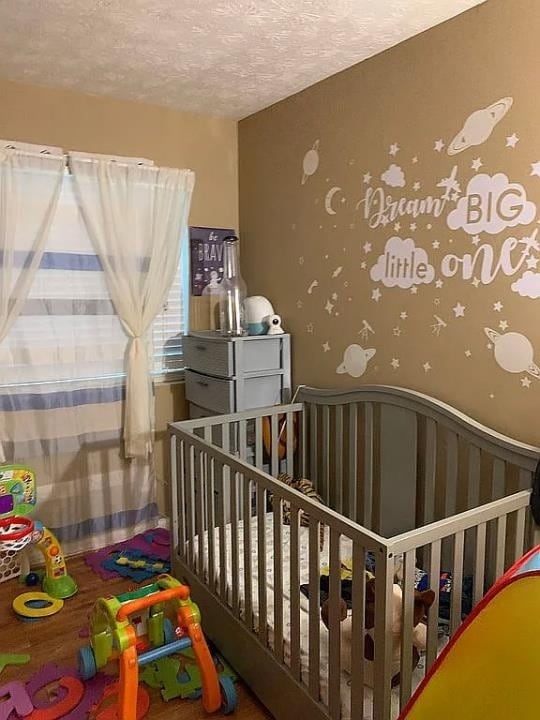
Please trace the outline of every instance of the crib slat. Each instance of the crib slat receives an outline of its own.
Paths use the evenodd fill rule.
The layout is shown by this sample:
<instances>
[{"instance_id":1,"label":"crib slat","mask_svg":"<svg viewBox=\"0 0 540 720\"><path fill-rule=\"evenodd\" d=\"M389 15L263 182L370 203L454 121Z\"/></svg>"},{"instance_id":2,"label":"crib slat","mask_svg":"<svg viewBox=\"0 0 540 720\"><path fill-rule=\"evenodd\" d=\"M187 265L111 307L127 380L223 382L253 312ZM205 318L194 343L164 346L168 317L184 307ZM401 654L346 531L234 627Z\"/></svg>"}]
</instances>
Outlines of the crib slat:
<instances>
[{"instance_id":1,"label":"crib slat","mask_svg":"<svg viewBox=\"0 0 540 720\"><path fill-rule=\"evenodd\" d=\"M283 571L282 548L283 507L281 498L274 494L273 499L273 536L274 574L274 653L279 663L283 663Z\"/></svg>"},{"instance_id":2,"label":"crib slat","mask_svg":"<svg viewBox=\"0 0 540 720\"><path fill-rule=\"evenodd\" d=\"M279 460L278 449L279 445L278 428L278 417L275 413L271 415L271 473L273 477L277 477L279 473Z\"/></svg>"},{"instance_id":3,"label":"crib slat","mask_svg":"<svg viewBox=\"0 0 540 720\"><path fill-rule=\"evenodd\" d=\"M477 526L476 533L476 543L475 556L474 577L473 598L474 606L480 601L483 596L484 592L485 564L486 546L486 523L482 523Z\"/></svg>"},{"instance_id":4,"label":"crib slat","mask_svg":"<svg viewBox=\"0 0 540 720\"><path fill-rule=\"evenodd\" d=\"M208 581L212 594L215 590L215 523L214 489L215 485L215 459L212 457L208 457L208 473L206 489L207 493L207 522L208 544Z\"/></svg>"},{"instance_id":5,"label":"crib slat","mask_svg":"<svg viewBox=\"0 0 540 720\"><path fill-rule=\"evenodd\" d=\"M354 542L353 547L352 592L352 638L363 638L365 627L365 599L366 585L365 562L365 549L358 542ZM353 642L352 646L350 663L351 671L351 693L350 697L351 709L351 720L364 720L364 678L365 674L364 647L362 642Z\"/></svg>"},{"instance_id":6,"label":"crib slat","mask_svg":"<svg viewBox=\"0 0 540 720\"><path fill-rule=\"evenodd\" d=\"M445 517L450 517L456 513L457 480L458 478L458 439L456 433L446 429L446 474L445 497Z\"/></svg>"},{"instance_id":7,"label":"crib slat","mask_svg":"<svg viewBox=\"0 0 540 720\"><path fill-rule=\"evenodd\" d=\"M496 542L495 575L496 579L500 578L504 572L505 549L506 543L506 538L507 516L503 515L497 519L496 524L497 529Z\"/></svg>"},{"instance_id":8,"label":"crib slat","mask_svg":"<svg viewBox=\"0 0 540 720\"><path fill-rule=\"evenodd\" d=\"M428 613L428 626L426 656L426 674L435 661L437 656L438 636L439 596L439 585L441 558L441 540L437 540L430 544L430 556L429 569L430 587L435 591L435 599Z\"/></svg>"},{"instance_id":9,"label":"crib slat","mask_svg":"<svg viewBox=\"0 0 540 720\"><path fill-rule=\"evenodd\" d=\"M310 516L309 523L309 691L314 700L319 701L320 691L320 578L319 523Z\"/></svg>"},{"instance_id":10,"label":"crib slat","mask_svg":"<svg viewBox=\"0 0 540 720\"><path fill-rule=\"evenodd\" d=\"M186 474L184 461L185 445L184 441L178 442L178 438L173 435L174 443L171 447L171 467L173 470L171 481L173 484L173 515L175 506L178 510L177 521L178 523L177 546L173 545L173 551L177 553L181 553L182 558L184 557L186 540L185 497L185 488ZM177 501L174 503L174 493L177 492Z\"/></svg>"},{"instance_id":11,"label":"crib slat","mask_svg":"<svg viewBox=\"0 0 540 720\"><path fill-rule=\"evenodd\" d=\"M237 501L238 483L238 474L233 471L230 474L230 514L231 522L230 526L231 538L231 561L232 578L231 582L232 588L232 610L238 617L240 613L239 588L239 554L238 531L238 505Z\"/></svg>"},{"instance_id":12,"label":"crib slat","mask_svg":"<svg viewBox=\"0 0 540 720\"><path fill-rule=\"evenodd\" d=\"M356 515L357 499L357 467L358 449L357 445L358 439L358 405L355 403L349 405L349 432L348 445L349 451L348 474L348 511L347 515L350 519L355 521L360 518Z\"/></svg>"},{"instance_id":13,"label":"crib slat","mask_svg":"<svg viewBox=\"0 0 540 720\"><path fill-rule=\"evenodd\" d=\"M246 461L247 441L247 421L243 419L238 422L239 448L239 455L242 460Z\"/></svg>"},{"instance_id":14,"label":"crib slat","mask_svg":"<svg viewBox=\"0 0 540 720\"><path fill-rule=\"evenodd\" d=\"M300 580L299 557L299 509L291 505L290 530L290 535L291 539L290 548L290 617L291 671L293 676L297 681L301 681L300 638Z\"/></svg>"},{"instance_id":15,"label":"crib slat","mask_svg":"<svg viewBox=\"0 0 540 720\"><path fill-rule=\"evenodd\" d=\"M247 626L251 631L253 627L252 604L252 544L251 540L252 520L251 504L252 490L252 484L248 476L244 476L243 481L243 549L244 585L244 601L245 615L244 620Z\"/></svg>"},{"instance_id":16,"label":"crib slat","mask_svg":"<svg viewBox=\"0 0 540 720\"><path fill-rule=\"evenodd\" d=\"M225 604L227 601L227 561L226 532L225 503L225 496L224 479L226 474L226 470L224 464L220 462L219 467L219 474L221 482L221 487L218 496L218 510L219 532L219 593L222 600Z\"/></svg>"},{"instance_id":17,"label":"crib slat","mask_svg":"<svg viewBox=\"0 0 540 720\"><path fill-rule=\"evenodd\" d=\"M403 583L402 616L401 655L400 680L400 709L403 709L411 695L412 685L412 665L411 660L413 635L414 589L415 551L409 551L404 554L403 565Z\"/></svg>"},{"instance_id":18,"label":"crib slat","mask_svg":"<svg viewBox=\"0 0 540 720\"><path fill-rule=\"evenodd\" d=\"M364 463L364 499L363 497L364 512L363 525L371 530L372 526L373 483L374 467L374 417L373 404L369 402L364 404L364 436L365 440Z\"/></svg>"},{"instance_id":19,"label":"crib slat","mask_svg":"<svg viewBox=\"0 0 540 720\"><path fill-rule=\"evenodd\" d=\"M205 453L199 452L195 454L198 460L197 465L198 474L197 483L195 488L196 504L196 531L198 539L198 547L197 570L199 576L204 578L205 562L205 530L203 521L205 496L204 489L205 463Z\"/></svg>"},{"instance_id":20,"label":"crib slat","mask_svg":"<svg viewBox=\"0 0 540 720\"><path fill-rule=\"evenodd\" d=\"M178 449L177 436L171 433L170 438L170 462L171 484L170 493L171 491L171 547L171 555L172 559L181 546L179 540L179 528L181 524L180 517L180 509L178 503Z\"/></svg>"},{"instance_id":21,"label":"crib slat","mask_svg":"<svg viewBox=\"0 0 540 720\"><path fill-rule=\"evenodd\" d=\"M375 595L376 601L374 641L375 647L374 670L374 684L373 697L374 701L373 714L374 720L389 720L391 707L391 684L392 646L392 602L394 571L394 563L385 555L379 554L376 559L375 578Z\"/></svg>"},{"instance_id":22,"label":"crib slat","mask_svg":"<svg viewBox=\"0 0 540 720\"><path fill-rule=\"evenodd\" d=\"M255 420L255 464L258 470L263 470L263 433L262 429L263 425L263 421L262 417L257 417Z\"/></svg>"},{"instance_id":23,"label":"crib slat","mask_svg":"<svg viewBox=\"0 0 540 720\"><path fill-rule=\"evenodd\" d=\"M335 410L335 474L331 481L335 489L334 508L338 513L343 513L343 424L343 406L339 405Z\"/></svg>"},{"instance_id":24,"label":"crib slat","mask_svg":"<svg viewBox=\"0 0 540 720\"><path fill-rule=\"evenodd\" d=\"M267 601L267 576L266 553L266 491L258 484L256 493L257 497L257 547L258 569L257 573L258 581L258 602L259 608L258 631L259 638L265 648L268 642Z\"/></svg>"},{"instance_id":25,"label":"crib slat","mask_svg":"<svg viewBox=\"0 0 540 720\"><path fill-rule=\"evenodd\" d=\"M307 430L308 422L308 408L307 404L304 404L300 416L300 425L301 429L300 434L300 448L299 452L300 464L299 473L300 477L308 477L309 473L307 465L307 438L308 428Z\"/></svg>"},{"instance_id":26,"label":"crib slat","mask_svg":"<svg viewBox=\"0 0 540 720\"><path fill-rule=\"evenodd\" d=\"M310 407L309 417L310 427L310 459L309 474L311 481L320 494L320 484L318 478L318 439L317 406L312 404Z\"/></svg>"},{"instance_id":27,"label":"crib slat","mask_svg":"<svg viewBox=\"0 0 540 720\"><path fill-rule=\"evenodd\" d=\"M321 489L320 493L324 501L327 505L330 504L329 496L330 482L329 476L330 462L330 411L329 406L324 405L322 411L322 468Z\"/></svg>"},{"instance_id":28,"label":"crib slat","mask_svg":"<svg viewBox=\"0 0 540 720\"><path fill-rule=\"evenodd\" d=\"M341 699L340 638L341 633L340 622L341 572L340 541L340 533L331 527L330 532L329 595L329 642L328 665L328 683L329 699L328 703L330 716L336 718L340 717Z\"/></svg>"},{"instance_id":29,"label":"crib slat","mask_svg":"<svg viewBox=\"0 0 540 720\"><path fill-rule=\"evenodd\" d=\"M437 442L437 433L435 421L426 417L425 428L424 490L423 511L423 523L426 524L433 522L435 518L435 500L436 478Z\"/></svg>"},{"instance_id":30,"label":"crib slat","mask_svg":"<svg viewBox=\"0 0 540 720\"><path fill-rule=\"evenodd\" d=\"M291 412L287 412L286 417L286 424L284 432L286 435L286 472L292 477L294 477L294 436L295 432L294 419L295 415Z\"/></svg>"},{"instance_id":31,"label":"crib slat","mask_svg":"<svg viewBox=\"0 0 540 720\"><path fill-rule=\"evenodd\" d=\"M188 563L191 569L195 570L194 564L195 556L195 549L194 545L195 537L195 523L194 512L195 508L194 485L194 447L190 445L186 447L186 480L186 512L188 539Z\"/></svg>"},{"instance_id":32,"label":"crib slat","mask_svg":"<svg viewBox=\"0 0 540 720\"><path fill-rule=\"evenodd\" d=\"M527 508L518 509L516 516L516 532L515 536L514 559L515 562L523 555L524 549L525 529Z\"/></svg>"},{"instance_id":33,"label":"crib slat","mask_svg":"<svg viewBox=\"0 0 540 720\"><path fill-rule=\"evenodd\" d=\"M453 544L453 561L452 584L451 602L450 625L450 634L454 634L461 622L461 616L462 610L461 606L462 602L463 570L464 548L464 532L460 531L454 535Z\"/></svg>"},{"instance_id":34,"label":"crib slat","mask_svg":"<svg viewBox=\"0 0 540 720\"><path fill-rule=\"evenodd\" d=\"M469 449L469 466L468 489L468 495L467 506L469 509L478 507L480 503L480 490L481 456L480 449L472 444Z\"/></svg>"}]
</instances>

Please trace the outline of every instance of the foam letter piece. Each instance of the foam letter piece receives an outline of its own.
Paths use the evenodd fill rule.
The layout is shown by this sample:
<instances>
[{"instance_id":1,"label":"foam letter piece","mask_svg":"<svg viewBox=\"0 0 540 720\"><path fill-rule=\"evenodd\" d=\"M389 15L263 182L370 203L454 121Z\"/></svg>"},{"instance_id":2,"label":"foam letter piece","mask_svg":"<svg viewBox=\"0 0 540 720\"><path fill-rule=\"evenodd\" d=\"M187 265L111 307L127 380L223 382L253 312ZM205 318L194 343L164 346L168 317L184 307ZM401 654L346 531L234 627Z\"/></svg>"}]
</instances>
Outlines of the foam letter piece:
<instances>
[{"instance_id":1,"label":"foam letter piece","mask_svg":"<svg viewBox=\"0 0 540 720\"><path fill-rule=\"evenodd\" d=\"M18 681L13 681L0 687L0 698L7 697L0 705L0 720L7 720L10 714L13 712L20 717L24 717L30 715L34 709L32 704L31 699L22 683Z\"/></svg>"},{"instance_id":2,"label":"foam letter piece","mask_svg":"<svg viewBox=\"0 0 540 720\"><path fill-rule=\"evenodd\" d=\"M52 683L57 682L62 678L69 677L78 678L78 672L73 668L63 667L59 666L54 663L47 663L38 672L34 674L26 684L26 691L32 700L33 706L37 709L46 709L63 700L67 694L65 686L60 686L56 695L51 701L36 697L40 690Z\"/></svg>"},{"instance_id":3,"label":"foam letter piece","mask_svg":"<svg viewBox=\"0 0 540 720\"><path fill-rule=\"evenodd\" d=\"M36 709L30 716L29 720L57 720L76 708L83 696L84 692L84 685L79 679L72 677L63 677L58 681L59 685L67 690L67 696L55 704L45 709Z\"/></svg>"},{"instance_id":4,"label":"foam letter piece","mask_svg":"<svg viewBox=\"0 0 540 720\"><path fill-rule=\"evenodd\" d=\"M98 673L93 678L84 682L85 690L84 695L80 703L70 712L61 719L63 720L86 720L92 708L100 703L107 687L115 680L114 676L103 674L105 673Z\"/></svg>"}]
</instances>

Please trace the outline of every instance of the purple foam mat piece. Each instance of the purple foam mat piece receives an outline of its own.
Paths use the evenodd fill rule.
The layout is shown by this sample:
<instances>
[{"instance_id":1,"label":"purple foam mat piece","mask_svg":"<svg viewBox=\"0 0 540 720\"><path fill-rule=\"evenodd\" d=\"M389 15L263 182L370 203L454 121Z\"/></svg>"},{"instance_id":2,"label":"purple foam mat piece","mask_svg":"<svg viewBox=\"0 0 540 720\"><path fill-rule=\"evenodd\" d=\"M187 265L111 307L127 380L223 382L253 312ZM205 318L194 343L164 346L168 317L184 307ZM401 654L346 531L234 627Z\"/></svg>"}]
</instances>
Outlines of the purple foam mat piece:
<instances>
[{"instance_id":1,"label":"purple foam mat piece","mask_svg":"<svg viewBox=\"0 0 540 720\"><path fill-rule=\"evenodd\" d=\"M46 663L38 672L34 674L26 684L26 690L31 699L35 708L40 709L45 709L59 701L64 699L67 694L66 688L58 687L54 700L49 700L39 697L35 697L39 690L63 677L72 677L79 678L78 671L74 668L59 666L54 663Z\"/></svg>"},{"instance_id":2,"label":"purple foam mat piece","mask_svg":"<svg viewBox=\"0 0 540 720\"><path fill-rule=\"evenodd\" d=\"M86 564L97 574L104 580L116 578L119 576L116 572L103 568L101 563L107 559L111 553L124 550L138 550L163 560L170 560L170 536L169 531L163 528L156 528L139 534L130 539L107 547L95 552L87 554L85 558Z\"/></svg>"}]
</instances>

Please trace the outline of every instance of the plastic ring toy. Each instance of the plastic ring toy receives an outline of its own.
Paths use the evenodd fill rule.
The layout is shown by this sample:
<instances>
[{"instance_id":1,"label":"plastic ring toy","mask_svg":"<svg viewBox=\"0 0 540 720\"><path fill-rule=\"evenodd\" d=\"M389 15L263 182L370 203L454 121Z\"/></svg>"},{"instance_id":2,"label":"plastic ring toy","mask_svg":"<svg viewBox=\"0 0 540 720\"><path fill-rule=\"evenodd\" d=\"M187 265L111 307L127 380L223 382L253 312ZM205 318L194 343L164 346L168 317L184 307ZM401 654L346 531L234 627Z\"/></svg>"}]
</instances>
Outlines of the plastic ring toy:
<instances>
[{"instance_id":1,"label":"plastic ring toy","mask_svg":"<svg viewBox=\"0 0 540 720\"><path fill-rule=\"evenodd\" d=\"M18 596L13 600L12 607L15 613L22 618L36 619L40 619L51 616L57 613L62 609L64 604L63 600L53 598L47 594L42 592L28 592Z\"/></svg>"},{"instance_id":2,"label":"plastic ring toy","mask_svg":"<svg viewBox=\"0 0 540 720\"><path fill-rule=\"evenodd\" d=\"M222 696L222 702L221 711L226 715L231 713L235 710L237 703L237 698L236 689L234 683L230 677L222 675L219 678L220 687Z\"/></svg>"}]
</instances>

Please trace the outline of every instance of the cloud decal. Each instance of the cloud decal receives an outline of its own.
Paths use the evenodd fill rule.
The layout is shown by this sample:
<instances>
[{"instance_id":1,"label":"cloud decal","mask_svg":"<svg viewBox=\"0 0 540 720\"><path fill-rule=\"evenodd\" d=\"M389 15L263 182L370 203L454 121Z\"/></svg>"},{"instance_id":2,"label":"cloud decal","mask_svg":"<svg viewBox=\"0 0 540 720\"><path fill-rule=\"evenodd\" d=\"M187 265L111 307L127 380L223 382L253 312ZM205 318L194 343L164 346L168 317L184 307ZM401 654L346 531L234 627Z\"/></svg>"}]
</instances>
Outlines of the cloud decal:
<instances>
[{"instance_id":1,"label":"cloud decal","mask_svg":"<svg viewBox=\"0 0 540 720\"><path fill-rule=\"evenodd\" d=\"M376 263L370 270L370 276L373 281L382 283L387 287L399 287L403 289L408 289L417 284L428 284L433 281L435 274L434 266L429 263L428 255L424 249L416 246L412 238L402 239L397 236L393 236L385 243L384 254L380 255Z\"/></svg>"},{"instance_id":2,"label":"cloud decal","mask_svg":"<svg viewBox=\"0 0 540 720\"><path fill-rule=\"evenodd\" d=\"M528 297L534 299L540 298L540 273L534 272L527 270L521 278L520 278L511 285L511 289L523 297Z\"/></svg>"},{"instance_id":3,"label":"cloud decal","mask_svg":"<svg viewBox=\"0 0 540 720\"><path fill-rule=\"evenodd\" d=\"M447 221L448 227L453 230L463 229L466 233L473 235L485 232L491 234L497 234L510 227L529 224L535 219L537 210L534 202L528 200L523 186L517 183L510 183L505 173L498 173L492 176L484 173L476 174L469 182L465 195L459 199L456 207L448 214Z\"/></svg>"},{"instance_id":4,"label":"cloud decal","mask_svg":"<svg viewBox=\"0 0 540 720\"><path fill-rule=\"evenodd\" d=\"M405 175L401 167L395 164L391 164L387 169L381 176L381 180L391 187L404 187L406 183L405 182Z\"/></svg>"}]
</instances>

